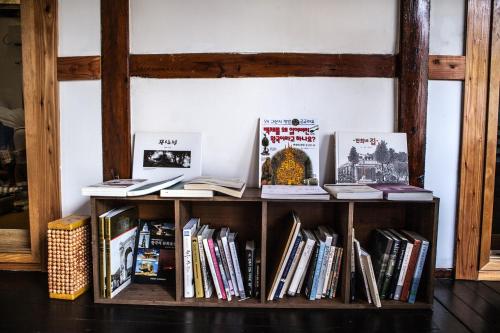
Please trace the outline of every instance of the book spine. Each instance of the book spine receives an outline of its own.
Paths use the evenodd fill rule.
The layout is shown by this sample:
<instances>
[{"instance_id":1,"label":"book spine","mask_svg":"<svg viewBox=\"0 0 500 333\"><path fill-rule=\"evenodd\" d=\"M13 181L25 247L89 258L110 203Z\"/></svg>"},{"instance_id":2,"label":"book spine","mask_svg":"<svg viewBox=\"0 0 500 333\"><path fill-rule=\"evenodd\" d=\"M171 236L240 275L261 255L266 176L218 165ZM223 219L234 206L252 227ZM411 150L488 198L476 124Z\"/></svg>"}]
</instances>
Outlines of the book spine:
<instances>
[{"instance_id":1,"label":"book spine","mask_svg":"<svg viewBox=\"0 0 500 333\"><path fill-rule=\"evenodd\" d=\"M356 259L358 263L358 265L360 269L358 273L363 281L364 291L366 297L369 304L373 303L372 302L372 299L370 291L370 288L368 283L367 268L364 266L362 258L360 245L358 241L357 240L355 244L356 254Z\"/></svg>"},{"instance_id":2,"label":"book spine","mask_svg":"<svg viewBox=\"0 0 500 333\"><path fill-rule=\"evenodd\" d=\"M317 261L313 277L312 285L309 297L309 300L315 300L316 298L318 287L320 276L323 259L325 250L325 244L321 243L319 248Z\"/></svg>"},{"instance_id":3,"label":"book spine","mask_svg":"<svg viewBox=\"0 0 500 333\"><path fill-rule=\"evenodd\" d=\"M193 256L194 274L195 290L195 294L196 298L203 298L204 296L203 282L201 268L201 264L199 252L198 240L197 236L193 236L192 239L192 252Z\"/></svg>"},{"instance_id":4,"label":"book spine","mask_svg":"<svg viewBox=\"0 0 500 333\"><path fill-rule=\"evenodd\" d=\"M385 274L387 269L389 258L389 254L385 253L384 253L381 259L380 268L380 269L377 276L377 286L378 290L381 290L382 289L385 278Z\"/></svg>"},{"instance_id":5,"label":"book spine","mask_svg":"<svg viewBox=\"0 0 500 333\"><path fill-rule=\"evenodd\" d=\"M215 241L214 243L214 248L218 266L222 280L223 285L223 289L225 290L226 297L228 301L231 301L231 296L230 289L226 274L224 269L221 255L220 250L217 243Z\"/></svg>"},{"instance_id":6,"label":"book spine","mask_svg":"<svg viewBox=\"0 0 500 333\"><path fill-rule=\"evenodd\" d=\"M254 259L255 261L254 254L255 256L254 250L247 249L245 250L246 258L246 291L249 297L254 297Z\"/></svg>"},{"instance_id":7,"label":"book spine","mask_svg":"<svg viewBox=\"0 0 500 333\"><path fill-rule=\"evenodd\" d=\"M231 256L231 252L229 248L228 239L227 241L227 236L222 236L221 239L223 247L224 253L224 257L226 261L228 268L231 280L234 295L239 297L239 292L237 284L237 280L234 268L233 262Z\"/></svg>"},{"instance_id":8,"label":"book spine","mask_svg":"<svg viewBox=\"0 0 500 333\"><path fill-rule=\"evenodd\" d=\"M214 287L215 288L218 299L222 299L222 292L219 285L217 275L215 268L214 262L213 260L215 256L215 253L213 253L213 257L209 246L208 239L203 239L203 244L207 261L211 274Z\"/></svg>"},{"instance_id":9,"label":"book spine","mask_svg":"<svg viewBox=\"0 0 500 333\"><path fill-rule=\"evenodd\" d=\"M288 295L293 296L296 294L299 287L300 282L305 274L306 269L310 260L310 259L314 245L314 241L308 241L305 245L301 256L295 272L294 274L288 290Z\"/></svg>"},{"instance_id":10,"label":"book spine","mask_svg":"<svg viewBox=\"0 0 500 333\"><path fill-rule=\"evenodd\" d=\"M372 294L373 302L376 307L379 308L381 307L381 301L380 299L378 290L376 286L375 276L370 256L364 256L363 260L366 267L367 273L368 274L367 278L369 282L370 291Z\"/></svg>"},{"instance_id":11,"label":"book spine","mask_svg":"<svg viewBox=\"0 0 500 333\"><path fill-rule=\"evenodd\" d=\"M323 256L322 261L318 283L317 291L316 295L316 299L321 299L323 291L323 288L324 282L326 275L326 268L328 264L328 261L330 253L331 246L329 245L325 245L325 248Z\"/></svg>"},{"instance_id":12,"label":"book spine","mask_svg":"<svg viewBox=\"0 0 500 333\"><path fill-rule=\"evenodd\" d=\"M325 296L323 297L330 297L331 299L331 289L332 289L335 276L337 262L338 250L340 248L334 247L332 247L332 257L333 257L328 279L327 283L326 290L323 295Z\"/></svg>"},{"instance_id":13,"label":"book spine","mask_svg":"<svg viewBox=\"0 0 500 333\"><path fill-rule=\"evenodd\" d=\"M243 276L241 272L241 270L238 256L236 246L234 241L230 241L229 244L230 249L231 253L231 257L233 261L233 265L235 269L235 273L238 287L239 291L240 298L246 298L245 287L244 288Z\"/></svg>"},{"instance_id":14,"label":"book spine","mask_svg":"<svg viewBox=\"0 0 500 333\"><path fill-rule=\"evenodd\" d=\"M258 255L256 255L255 264L255 269L254 280L255 288L254 286L255 292L255 296L256 298L260 297L260 290L261 284L260 280L261 270L261 261L260 254Z\"/></svg>"},{"instance_id":15,"label":"book spine","mask_svg":"<svg viewBox=\"0 0 500 333\"><path fill-rule=\"evenodd\" d=\"M389 289L390 284L396 263L397 255L399 251L399 241L394 241L391 253L389 257L388 263L385 275L384 281L382 285L382 289L380 292L380 298L382 299L386 299Z\"/></svg>"},{"instance_id":16,"label":"book spine","mask_svg":"<svg viewBox=\"0 0 500 333\"><path fill-rule=\"evenodd\" d=\"M307 283L305 287L305 291L306 297L310 298L309 297L312 293L312 289L318 260L320 247L319 242L316 242L315 245L313 257L311 259L307 275ZM314 293L314 298L312 299L315 299L315 295Z\"/></svg>"},{"instance_id":17,"label":"book spine","mask_svg":"<svg viewBox=\"0 0 500 333\"><path fill-rule=\"evenodd\" d=\"M421 245L421 241L419 240L415 240L413 247L412 254L409 261L408 266L400 297L400 300L405 302L408 301L410 286L411 288L411 283L416 267Z\"/></svg>"},{"instance_id":18,"label":"book spine","mask_svg":"<svg viewBox=\"0 0 500 333\"><path fill-rule=\"evenodd\" d=\"M214 244L212 239L208 239L208 244L216 277L215 276L214 283L214 284L217 283L220 291L221 297L223 300L227 299L227 297L222 277L218 263Z\"/></svg>"},{"instance_id":19,"label":"book spine","mask_svg":"<svg viewBox=\"0 0 500 333\"><path fill-rule=\"evenodd\" d=\"M408 301L408 303L415 303L418 289L425 262L425 261L429 246L429 242L426 241L422 242L422 243L419 256L416 269L414 274L410 291Z\"/></svg>"},{"instance_id":20,"label":"book spine","mask_svg":"<svg viewBox=\"0 0 500 333\"><path fill-rule=\"evenodd\" d=\"M291 267L286 279L284 286L281 291L279 297L282 298L287 290L289 290L289 287L291 283L292 279L295 274L298 265L305 243L303 240L299 243L299 246L295 255L293 259Z\"/></svg>"},{"instance_id":21,"label":"book spine","mask_svg":"<svg viewBox=\"0 0 500 333\"><path fill-rule=\"evenodd\" d=\"M105 218L105 241L106 273L106 296L107 298L111 298L112 289L111 272L110 246L111 236L111 222L109 218Z\"/></svg>"},{"instance_id":22,"label":"book spine","mask_svg":"<svg viewBox=\"0 0 500 333\"><path fill-rule=\"evenodd\" d=\"M200 258L200 263L203 281L204 293L205 298L210 298L213 292L211 280L209 272L209 268L207 268L207 257L206 257L203 245L203 241L201 236L199 236L198 239L198 245L199 249L198 251Z\"/></svg>"},{"instance_id":23,"label":"book spine","mask_svg":"<svg viewBox=\"0 0 500 333\"><path fill-rule=\"evenodd\" d=\"M332 289L332 296L330 297L334 298L336 295L337 288L340 275L342 261L342 257L343 249L341 248L339 248L338 260L337 261L338 263L336 267L336 275L334 281L334 283Z\"/></svg>"},{"instance_id":24,"label":"book spine","mask_svg":"<svg viewBox=\"0 0 500 333\"><path fill-rule=\"evenodd\" d=\"M99 248L100 270L100 296L104 298L106 297L106 254L105 237L104 232L105 234L105 219L100 217L99 224Z\"/></svg>"},{"instance_id":25,"label":"book spine","mask_svg":"<svg viewBox=\"0 0 500 333\"><path fill-rule=\"evenodd\" d=\"M399 279L399 274L400 276L403 261L406 249L406 247L407 241L403 240L402 240L399 247L399 250L395 267L391 280L389 291L388 299L394 299L395 292L397 287L397 283Z\"/></svg>"},{"instance_id":26,"label":"book spine","mask_svg":"<svg viewBox=\"0 0 500 333\"><path fill-rule=\"evenodd\" d=\"M221 238L217 238L217 243L222 264L225 277L229 288L229 291L230 295L235 295L234 287L233 286L233 282L231 279L231 277L227 260L223 246Z\"/></svg>"},{"instance_id":27,"label":"book spine","mask_svg":"<svg viewBox=\"0 0 500 333\"><path fill-rule=\"evenodd\" d=\"M190 298L194 296L193 275L192 253L191 248L191 238L192 234L190 229L183 229L183 252L184 274L184 298Z\"/></svg>"},{"instance_id":28,"label":"book spine","mask_svg":"<svg viewBox=\"0 0 500 333\"><path fill-rule=\"evenodd\" d=\"M322 297L326 297L327 291L328 288L331 282L332 272L333 261L335 256L336 250L335 246L331 246L329 252L328 259L325 272L325 276L322 291Z\"/></svg>"},{"instance_id":29,"label":"book spine","mask_svg":"<svg viewBox=\"0 0 500 333\"><path fill-rule=\"evenodd\" d=\"M407 272L410 258L412 253L413 248L413 244L409 242L407 242L405 253L401 269L399 276L393 299L395 300L399 300L400 298L402 289Z\"/></svg>"},{"instance_id":30,"label":"book spine","mask_svg":"<svg viewBox=\"0 0 500 333\"><path fill-rule=\"evenodd\" d=\"M351 246L350 265L350 299L353 303L356 299L356 274L355 261L354 240L354 236L353 234L352 248Z\"/></svg>"},{"instance_id":31,"label":"book spine","mask_svg":"<svg viewBox=\"0 0 500 333\"><path fill-rule=\"evenodd\" d=\"M299 245L301 241L301 235L299 234L296 238L289 256L284 268L282 275L280 279L273 298L275 300L279 299L279 295L281 294L282 289L283 289L289 272L291 268L294 257L296 255Z\"/></svg>"}]
</instances>

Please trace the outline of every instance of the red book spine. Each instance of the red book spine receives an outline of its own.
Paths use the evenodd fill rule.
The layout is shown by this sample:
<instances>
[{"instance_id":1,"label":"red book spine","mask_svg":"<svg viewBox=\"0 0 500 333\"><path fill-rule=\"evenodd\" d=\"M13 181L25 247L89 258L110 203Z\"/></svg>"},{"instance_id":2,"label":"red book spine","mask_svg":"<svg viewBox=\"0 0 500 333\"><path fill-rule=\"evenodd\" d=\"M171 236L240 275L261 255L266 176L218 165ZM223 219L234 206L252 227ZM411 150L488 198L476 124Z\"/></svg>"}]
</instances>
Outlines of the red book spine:
<instances>
[{"instance_id":1,"label":"red book spine","mask_svg":"<svg viewBox=\"0 0 500 333\"><path fill-rule=\"evenodd\" d=\"M213 283L218 283L221 292L222 298L223 299L227 299L227 297L223 283L221 274L217 260L215 252L214 244L212 239L207 239L210 251L211 257L213 263L217 278L217 282Z\"/></svg>"},{"instance_id":2,"label":"red book spine","mask_svg":"<svg viewBox=\"0 0 500 333\"><path fill-rule=\"evenodd\" d=\"M421 242L420 240L414 240L414 244L408 266L401 293L400 300L406 302L408 301L410 288L419 255L420 250Z\"/></svg>"}]
</instances>

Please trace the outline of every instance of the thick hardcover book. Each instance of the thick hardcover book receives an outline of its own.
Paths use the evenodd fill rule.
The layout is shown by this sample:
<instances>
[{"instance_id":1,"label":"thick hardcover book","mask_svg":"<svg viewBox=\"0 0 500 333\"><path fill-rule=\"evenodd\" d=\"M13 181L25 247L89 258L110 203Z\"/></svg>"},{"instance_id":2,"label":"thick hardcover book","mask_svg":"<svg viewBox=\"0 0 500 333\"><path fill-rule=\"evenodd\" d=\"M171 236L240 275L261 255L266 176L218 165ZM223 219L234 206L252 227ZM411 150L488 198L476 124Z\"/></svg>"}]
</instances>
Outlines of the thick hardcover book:
<instances>
[{"instance_id":1,"label":"thick hardcover book","mask_svg":"<svg viewBox=\"0 0 500 333\"><path fill-rule=\"evenodd\" d=\"M386 271L384 281L382 285L382 288L380 292L380 299L386 299L389 292L389 289L396 264L397 258L399 251L400 243L399 239L391 234L385 230L384 231L387 235L392 238L393 242L392 248L390 254Z\"/></svg>"},{"instance_id":2,"label":"thick hardcover book","mask_svg":"<svg viewBox=\"0 0 500 333\"><path fill-rule=\"evenodd\" d=\"M373 232L372 237L371 256L373 259L374 270L377 281L377 286L379 291L381 291L383 284L388 264L393 242L393 239L391 238L380 229L377 229Z\"/></svg>"},{"instance_id":3,"label":"thick hardcover book","mask_svg":"<svg viewBox=\"0 0 500 333\"><path fill-rule=\"evenodd\" d=\"M204 296L203 278L202 275L200 255L199 249L198 238L198 234L203 230L201 226L197 231L192 237L192 246L193 260L194 272L195 290L195 294L196 298L203 298Z\"/></svg>"},{"instance_id":4,"label":"thick hardcover book","mask_svg":"<svg viewBox=\"0 0 500 333\"><path fill-rule=\"evenodd\" d=\"M408 242L407 238L403 236L394 229L389 229L385 231L390 232L392 236L398 239L400 243L399 246L399 250L397 256L396 264L394 270L391 280L389 290L388 299L394 299L395 294L398 282L402 267L407 246Z\"/></svg>"},{"instance_id":5,"label":"thick hardcover book","mask_svg":"<svg viewBox=\"0 0 500 333\"><path fill-rule=\"evenodd\" d=\"M362 293L370 305L372 302L372 296L370 292L370 287L368 281L369 276L367 274L367 267L363 264L361 251L362 251L358 240L355 239L354 242L355 252L356 268L358 279L363 287L362 289L363 293Z\"/></svg>"},{"instance_id":6,"label":"thick hardcover book","mask_svg":"<svg viewBox=\"0 0 500 333\"><path fill-rule=\"evenodd\" d=\"M225 300L226 299L228 298L226 292L226 291L222 277L222 274L220 269L219 264L215 250L215 244L213 240L213 236L214 230L210 229L210 233L207 237L207 241L213 267L215 274L214 284L217 283L219 291L221 295L221 298Z\"/></svg>"},{"instance_id":7,"label":"thick hardcover book","mask_svg":"<svg viewBox=\"0 0 500 333\"><path fill-rule=\"evenodd\" d=\"M199 223L199 218L191 218L183 228L183 245L184 285L184 297L189 298L194 297L194 283L192 247L192 243L191 238L195 232L198 227Z\"/></svg>"},{"instance_id":8,"label":"thick hardcover book","mask_svg":"<svg viewBox=\"0 0 500 333\"><path fill-rule=\"evenodd\" d=\"M421 241L421 245L415 270L411 284L408 300L408 303L415 303L418 289L426 258L429 246L429 241L424 238L418 234L414 232L410 231L404 231L408 236L415 240L417 239Z\"/></svg>"},{"instance_id":9,"label":"thick hardcover book","mask_svg":"<svg viewBox=\"0 0 500 333\"><path fill-rule=\"evenodd\" d=\"M305 243L304 235L303 234L301 230L301 240L298 247L293 259L291 267L286 279L284 286L281 290L279 297L279 298L283 298L284 294L288 291L293 277L297 268Z\"/></svg>"},{"instance_id":10,"label":"thick hardcover book","mask_svg":"<svg viewBox=\"0 0 500 333\"><path fill-rule=\"evenodd\" d=\"M310 260L311 255L312 255L315 243L315 238L313 234L308 230L302 230L302 235L305 242L297 267L293 275L290 285L288 289L288 295L293 296L297 293L300 282L305 274Z\"/></svg>"},{"instance_id":11,"label":"thick hardcover book","mask_svg":"<svg viewBox=\"0 0 500 333\"><path fill-rule=\"evenodd\" d=\"M379 308L381 307L381 303L379 295L379 292L377 288L374 272L370 256L365 250L361 249L361 261L364 268L367 276L367 280L370 290L371 295L373 302L374 305Z\"/></svg>"},{"instance_id":12,"label":"thick hardcover book","mask_svg":"<svg viewBox=\"0 0 500 333\"><path fill-rule=\"evenodd\" d=\"M276 267L273 281L267 300L272 301L273 300L281 277L287 261L290 255L293 245L298 234L300 230L300 226L301 224L299 219L295 213L291 213L291 218L287 220L288 224L288 237L285 242L282 243L280 247L278 247L282 249L282 255L278 266ZM282 240L285 241L285 239Z\"/></svg>"},{"instance_id":13,"label":"thick hardcover book","mask_svg":"<svg viewBox=\"0 0 500 333\"><path fill-rule=\"evenodd\" d=\"M134 257L133 278L133 283L156 283L167 279L175 269L175 236L174 223L167 222L163 220L140 220L137 232L136 243L137 251Z\"/></svg>"},{"instance_id":14,"label":"thick hardcover book","mask_svg":"<svg viewBox=\"0 0 500 333\"><path fill-rule=\"evenodd\" d=\"M217 240L214 240L213 242L216 258L223 284L223 285L226 295L228 301L231 301L232 297L231 296L230 288L229 284L223 264L220 249L217 243Z\"/></svg>"},{"instance_id":15,"label":"thick hardcover book","mask_svg":"<svg viewBox=\"0 0 500 333\"><path fill-rule=\"evenodd\" d=\"M404 235L408 236L409 241L413 244L413 247L411 255L409 259L408 266L402 288L400 297L399 299L404 302L408 301L411 284L416 268L417 263L420 252L421 243L421 239L414 239L410 237L406 232L402 231Z\"/></svg>"},{"instance_id":16,"label":"thick hardcover book","mask_svg":"<svg viewBox=\"0 0 500 333\"><path fill-rule=\"evenodd\" d=\"M238 291L240 298L246 298L245 286L244 281L244 277L241 270L241 266L239 260L238 253L236 245L236 233L232 232L228 234L228 241L231 254L231 258L233 262L233 266L235 270L236 279L238 288Z\"/></svg>"},{"instance_id":17,"label":"thick hardcover book","mask_svg":"<svg viewBox=\"0 0 500 333\"><path fill-rule=\"evenodd\" d=\"M409 185L399 184L371 184L370 186L375 189L383 192L384 199L388 200L401 201L433 201L433 192L425 189Z\"/></svg>"},{"instance_id":18,"label":"thick hardcover book","mask_svg":"<svg viewBox=\"0 0 500 333\"><path fill-rule=\"evenodd\" d=\"M375 189L366 185L343 185L325 184L324 188L337 199L342 200L365 200L369 199L374 200L379 199L383 199L383 192Z\"/></svg>"},{"instance_id":19,"label":"thick hardcover book","mask_svg":"<svg viewBox=\"0 0 500 333\"><path fill-rule=\"evenodd\" d=\"M200 258L200 263L202 275L203 283L204 294L205 298L210 298L213 292L213 288L211 276L210 271L207 260L209 260L205 254L203 243L203 235L208 227L207 225L203 225L200 230L197 234L198 244L199 249L198 251Z\"/></svg>"},{"instance_id":20,"label":"thick hardcover book","mask_svg":"<svg viewBox=\"0 0 500 333\"><path fill-rule=\"evenodd\" d=\"M246 280L246 292L249 297L255 297L255 285L254 281L255 269L255 242L252 240L246 242L245 250L246 266L245 274Z\"/></svg>"},{"instance_id":21,"label":"thick hardcover book","mask_svg":"<svg viewBox=\"0 0 500 333\"><path fill-rule=\"evenodd\" d=\"M137 218L138 214L137 207L131 206L116 209L109 213L105 218L105 236L107 240L106 249L107 281L106 296L111 299L131 283L133 264L133 260L129 259L134 257L135 251L135 242L137 226ZM128 255L121 255L125 253Z\"/></svg>"},{"instance_id":22,"label":"thick hardcover book","mask_svg":"<svg viewBox=\"0 0 500 333\"><path fill-rule=\"evenodd\" d=\"M229 232L229 228L225 227L221 229L220 233L220 237L222 242L224 253L224 257L226 261L228 267L231 280L234 294L236 296L240 296L239 294L239 290L233 262L231 255L231 252L229 246L228 238Z\"/></svg>"},{"instance_id":23,"label":"thick hardcover book","mask_svg":"<svg viewBox=\"0 0 500 333\"><path fill-rule=\"evenodd\" d=\"M212 279L213 283L218 299L223 299L223 294L224 288L221 289L216 269L218 266L216 263L214 266L215 252L213 251L212 252L209 243L210 239L210 243L213 236L214 229L211 229L207 227L204 231L202 235L202 240L206 261L208 265ZM213 250L213 242L212 244L212 250Z\"/></svg>"},{"instance_id":24,"label":"thick hardcover book","mask_svg":"<svg viewBox=\"0 0 500 333\"><path fill-rule=\"evenodd\" d=\"M302 240L302 236L301 233L298 233L292 246L292 249L289 256L280 279L273 299L275 300L279 299L279 297L285 285L286 280L290 271L292 264L294 258L297 253L297 251Z\"/></svg>"},{"instance_id":25,"label":"thick hardcover book","mask_svg":"<svg viewBox=\"0 0 500 333\"><path fill-rule=\"evenodd\" d=\"M260 118L259 159L258 163L259 173L259 187L263 185L319 185L319 127L317 119L307 118L292 118L270 119ZM290 172L280 172L281 169L290 170ZM293 165L293 173L290 166Z\"/></svg>"},{"instance_id":26,"label":"thick hardcover book","mask_svg":"<svg viewBox=\"0 0 500 333\"><path fill-rule=\"evenodd\" d=\"M220 230L217 234L217 239L216 239L219 250L219 251L221 258L222 264L226 278L229 287L229 291L232 296L236 295L234 289L232 278L231 279L231 274L224 249L223 243L221 237Z\"/></svg>"},{"instance_id":27,"label":"thick hardcover book","mask_svg":"<svg viewBox=\"0 0 500 333\"><path fill-rule=\"evenodd\" d=\"M107 242L105 229L106 222L104 217L113 211L111 210L99 216L99 250L100 272L100 293L101 297L106 298L107 281L106 276L107 269L106 256L107 258L106 251L106 244Z\"/></svg>"}]
</instances>

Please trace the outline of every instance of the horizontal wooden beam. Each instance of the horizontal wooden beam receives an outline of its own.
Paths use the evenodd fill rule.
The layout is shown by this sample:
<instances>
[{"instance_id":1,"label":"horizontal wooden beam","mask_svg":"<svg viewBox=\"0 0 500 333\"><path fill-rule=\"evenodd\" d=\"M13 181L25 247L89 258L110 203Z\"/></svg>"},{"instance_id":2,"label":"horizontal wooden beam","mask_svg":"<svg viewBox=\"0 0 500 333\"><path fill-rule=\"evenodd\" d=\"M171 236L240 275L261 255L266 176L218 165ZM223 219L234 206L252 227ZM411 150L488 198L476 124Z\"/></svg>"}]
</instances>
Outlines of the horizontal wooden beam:
<instances>
[{"instance_id":1,"label":"horizontal wooden beam","mask_svg":"<svg viewBox=\"0 0 500 333\"><path fill-rule=\"evenodd\" d=\"M57 73L58 81L87 80L97 80L101 78L101 61L100 56L76 56L72 57L59 57L57 60Z\"/></svg>"},{"instance_id":2,"label":"horizontal wooden beam","mask_svg":"<svg viewBox=\"0 0 500 333\"><path fill-rule=\"evenodd\" d=\"M256 77L395 77L396 71L395 55L332 54L267 53L249 54L223 53L212 53L210 54L166 54L130 55L130 72L132 76L151 78L233 78Z\"/></svg>"},{"instance_id":3,"label":"horizontal wooden beam","mask_svg":"<svg viewBox=\"0 0 500 333\"><path fill-rule=\"evenodd\" d=\"M465 76L465 56L458 56L436 55L429 55L429 80L464 80Z\"/></svg>"},{"instance_id":4,"label":"horizontal wooden beam","mask_svg":"<svg viewBox=\"0 0 500 333\"><path fill-rule=\"evenodd\" d=\"M221 77L214 74L217 70L220 75L221 68L219 67L215 70L206 66L202 68L203 64L196 62L187 63L186 61L173 63L173 59L178 60L180 56L189 56L187 55L131 55L131 76L137 76L157 78L172 78ZM76 56L72 57L58 57L58 81L84 80L97 80L101 78L100 67L100 56ZM307 68L305 63L313 60L307 60L301 64L296 63L293 69L291 63L284 64L284 60L266 65L265 75L249 72L234 77L271 77L276 76L280 77L295 76L335 76L368 77L369 71L360 67L356 70L358 75L352 70L351 75L340 75L340 71L328 70L321 75L316 74L319 66L328 66L328 64L317 64L314 69ZM465 56L429 55L429 80L464 80L465 72ZM390 62L394 61L394 56L384 56L384 61L390 69L382 76L380 70L371 72L378 75L374 77L396 77L397 73ZM357 57L360 61L370 57L380 57L376 55L347 55ZM303 59L311 56L316 62L318 54L300 54ZM289 58L287 53L275 54L275 58ZM162 58L162 63L154 64L154 59ZM142 62L144 58L148 58L148 67ZM244 62L240 64L233 62L232 66L243 66ZM321 55L325 57L335 57L340 55ZM222 54L203 54L208 57ZM183 76L174 76L174 73L183 73ZM211 72L206 74L200 73L204 70ZM352 69L360 65L349 65ZM346 62L341 66L346 70ZM381 62L374 59L371 63ZM163 59L171 57L169 61ZM382 68L386 70L387 66ZM276 74L272 73L276 70ZM233 77L226 75L225 77Z\"/></svg>"}]
</instances>

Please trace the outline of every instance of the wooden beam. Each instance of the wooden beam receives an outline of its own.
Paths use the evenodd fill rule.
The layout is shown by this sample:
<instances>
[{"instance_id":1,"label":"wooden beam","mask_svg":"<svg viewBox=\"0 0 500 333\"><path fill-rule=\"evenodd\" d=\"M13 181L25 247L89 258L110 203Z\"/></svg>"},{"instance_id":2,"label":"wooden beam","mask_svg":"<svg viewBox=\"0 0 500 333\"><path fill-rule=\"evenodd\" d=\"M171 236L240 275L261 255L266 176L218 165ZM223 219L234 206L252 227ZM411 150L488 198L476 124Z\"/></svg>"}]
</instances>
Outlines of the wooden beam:
<instances>
[{"instance_id":1,"label":"wooden beam","mask_svg":"<svg viewBox=\"0 0 500 333\"><path fill-rule=\"evenodd\" d=\"M130 120L130 88L129 65L129 0L101 0L101 51L102 112L103 174L104 181L114 178L131 178L131 143Z\"/></svg>"},{"instance_id":2,"label":"wooden beam","mask_svg":"<svg viewBox=\"0 0 500 333\"><path fill-rule=\"evenodd\" d=\"M159 78L172 78L174 73L184 73L184 78L200 70L195 68L189 69L185 62L179 64L169 61L167 70L163 64L154 64L153 59L174 56L167 54L162 55L131 55L130 72L131 76L137 76ZM97 80L101 78L100 64L100 56L75 56L71 57L58 57L58 81L84 80ZM429 80L464 80L465 74L465 56L429 55ZM283 65L291 58L289 53L273 54L278 59L277 64L274 69L268 65L265 73L266 77L320 76L340 76L338 71L331 70L326 64L316 63L315 70L300 64L295 64L295 66ZM358 64L351 64L349 69L343 62L344 71L350 71L350 77L371 77L368 75L378 75L375 77L396 77L395 64L390 62L395 62L395 56L382 55L385 66L376 70L370 69L371 73ZM353 59L363 60L371 57L372 63L380 62L381 58L379 55L348 55ZM319 58L317 54L299 54L305 61L312 64ZM339 58L340 55L329 55L325 54L321 57L332 63L332 58ZM144 68L141 62L143 57L149 57L150 67ZM259 77L259 72L250 71L245 73L246 77ZM325 69L321 75L317 73L322 65ZM190 62L193 67L200 66L196 62ZM207 58L217 54L206 54ZM233 66L241 66L241 64L232 63ZM197 74L204 77L211 74ZM253 54L254 58L258 58L258 54ZM245 57L241 57L244 63L246 61ZM184 66L179 69L175 66ZM228 62L222 59L222 63ZM340 56L345 59L344 55ZM255 69L259 70L255 65Z\"/></svg>"},{"instance_id":3,"label":"wooden beam","mask_svg":"<svg viewBox=\"0 0 500 333\"><path fill-rule=\"evenodd\" d=\"M489 45L491 0L468 0L466 43L466 71L464 95L464 106L462 124L459 201L456 250L456 279L477 279L478 275L479 253L479 245L483 203L483 187L486 129L488 74Z\"/></svg>"},{"instance_id":4,"label":"wooden beam","mask_svg":"<svg viewBox=\"0 0 500 333\"><path fill-rule=\"evenodd\" d=\"M42 267L46 267L46 235L48 222L61 217L60 182L59 101L57 78L57 46L58 42L57 27L57 0L42 0L38 1L21 1L22 36L23 88L26 133L27 169L29 183L29 200L30 230L32 258L31 262L41 263Z\"/></svg>"},{"instance_id":5,"label":"wooden beam","mask_svg":"<svg viewBox=\"0 0 500 333\"><path fill-rule=\"evenodd\" d=\"M86 80L97 80L101 78L101 61L100 56L76 56L72 57L59 57L57 60L57 77L59 81Z\"/></svg>"},{"instance_id":6,"label":"wooden beam","mask_svg":"<svg viewBox=\"0 0 500 333\"><path fill-rule=\"evenodd\" d=\"M484 188L484 198L481 234L481 241L479 269L488 264L490 260L490 254L492 238L493 210L495 186L496 159L497 149L498 115L500 105L499 101L500 87L500 0L494 0L493 4L492 15L490 62L488 101L486 150Z\"/></svg>"},{"instance_id":7,"label":"wooden beam","mask_svg":"<svg viewBox=\"0 0 500 333\"><path fill-rule=\"evenodd\" d=\"M464 80L465 76L465 56L458 56L436 55L429 55L429 63L428 80Z\"/></svg>"},{"instance_id":8,"label":"wooden beam","mask_svg":"<svg viewBox=\"0 0 500 333\"><path fill-rule=\"evenodd\" d=\"M407 133L410 182L412 185L423 186L425 169L425 153L427 98L429 51L429 41L430 9L429 0L402 0L400 18L401 25L400 44L400 68L398 110L398 131Z\"/></svg>"},{"instance_id":9,"label":"wooden beam","mask_svg":"<svg viewBox=\"0 0 500 333\"><path fill-rule=\"evenodd\" d=\"M233 78L256 77L395 77L395 56L391 55L334 54L267 53L249 54L223 53L206 53L202 54L168 54L130 55L130 72L132 76L152 78Z\"/></svg>"}]
</instances>

